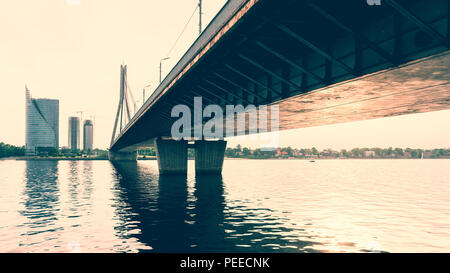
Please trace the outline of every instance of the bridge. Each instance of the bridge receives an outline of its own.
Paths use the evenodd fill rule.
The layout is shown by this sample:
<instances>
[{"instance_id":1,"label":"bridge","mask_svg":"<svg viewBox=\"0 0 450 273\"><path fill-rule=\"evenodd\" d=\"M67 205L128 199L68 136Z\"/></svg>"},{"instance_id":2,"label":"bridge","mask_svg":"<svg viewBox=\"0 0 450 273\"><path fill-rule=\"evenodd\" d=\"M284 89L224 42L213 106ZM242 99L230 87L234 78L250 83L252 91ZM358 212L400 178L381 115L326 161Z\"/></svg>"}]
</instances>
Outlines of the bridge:
<instances>
[{"instance_id":1,"label":"bridge","mask_svg":"<svg viewBox=\"0 0 450 273\"><path fill-rule=\"evenodd\" d=\"M156 148L160 173L185 173L187 169L187 148L195 148L195 168L198 173L208 172L221 173L226 143L223 138L215 139L197 138L173 139L170 128L179 117L171 117L173 106L181 104L195 112L195 98L201 98L203 104L218 105L225 113L227 105L277 106L277 125L264 130L273 131L440 110L450 109L449 69L450 57L450 5L448 0L352 0L340 1L310 0L229 0L137 112L131 116L126 80L126 65L121 68L120 100L110 147L110 160L136 160L136 150L150 147ZM211 119L190 117L194 126L200 127ZM261 133L259 126L257 132L245 128L244 133ZM233 112L233 118L240 114Z\"/></svg>"}]
</instances>

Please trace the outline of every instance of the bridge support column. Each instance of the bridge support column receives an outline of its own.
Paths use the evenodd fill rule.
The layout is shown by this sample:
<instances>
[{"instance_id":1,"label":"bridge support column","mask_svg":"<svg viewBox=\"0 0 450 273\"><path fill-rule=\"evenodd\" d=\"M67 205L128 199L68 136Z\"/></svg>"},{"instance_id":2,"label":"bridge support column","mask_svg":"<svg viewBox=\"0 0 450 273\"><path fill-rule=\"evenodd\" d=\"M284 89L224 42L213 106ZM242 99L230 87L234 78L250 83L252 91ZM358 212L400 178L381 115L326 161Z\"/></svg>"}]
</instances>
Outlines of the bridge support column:
<instances>
[{"instance_id":1,"label":"bridge support column","mask_svg":"<svg viewBox=\"0 0 450 273\"><path fill-rule=\"evenodd\" d=\"M130 152L117 152L109 151L108 156L109 160L112 161L137 161L137 153L136 151Z\"/></svg>"},{"instance_id":2,"label":"bridge support column","mask_svg":"<svg viewBox=\"0 0 450 273\"><path fill-rule=\"evenodd\" d=\"M187 141L183 140L175 141L177 140L165 140L157 137L154 141L154 145L156 149L157 160L160 174L187 174L187 160L188 162L187 153L187 147L188 149Z\"/></svg>"},{"instance_id":3,"label":"bridge support column","mask_svg":"<svg viewBox=\"0 0 450 273\"><path fill-rule=\"evenodd\" d=\"M200 141L195 141L195 168L196 174L221 174L224 160L226 146L227 142L222 140L216 141L209 141L204 140Z\"/></svg>"}]
</instances>

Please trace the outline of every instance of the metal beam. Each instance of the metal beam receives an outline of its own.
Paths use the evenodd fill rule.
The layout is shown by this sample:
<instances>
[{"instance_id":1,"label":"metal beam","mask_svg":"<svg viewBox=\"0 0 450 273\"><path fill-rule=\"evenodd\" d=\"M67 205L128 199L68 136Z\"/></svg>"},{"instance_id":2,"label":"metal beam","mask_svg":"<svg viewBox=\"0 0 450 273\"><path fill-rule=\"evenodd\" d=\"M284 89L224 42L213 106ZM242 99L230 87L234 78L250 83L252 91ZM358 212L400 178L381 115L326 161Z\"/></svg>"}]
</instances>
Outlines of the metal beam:
<instances>
[{"instance_id":1,"label":"metal beam","mask_svg":"<svg viewBox=\"0 0 450 273\"><path fill-rule=\"evenodd\" d=\"M159 102L163 105L168 105L168 106L172 105L176 105L176 103L179 103L190 105L190 102L188 98L186 93L182 93L180 97L180 95L175 96L175 95L170 94L166 97L161 98L158 102ZM173 103L174 101L175 103Z\"/></svg>"},{"instance_id":2,"label":"metal beam","mask_svg":"<svg viewBox=\"0 0 450 273\"><path fill-rule=\"evenodd\" d=\"M255 106L259 106L260 105L260 101L259 100L260 96L258 94L258 85L254 84L253 85L254 92L253 93L255 94L254 101ZM264 100L265 99L260 100L263 102ZM257 95L259 96L256 96Z\"/></svg>"},{"instance_id":3,"label":"metal beam","mask_svg":"<svg viewBox=\"0 0 450 273\"><path fill-rule=\"evenodd\" d=\"M423 31L425 32L436 40L443 45L444 45L449 48L450 44L449 41L442 35L420 19L409 11L396 1L394 0L384 0L384 2L390 6L399 13L406 18L412 22Z\"/></svg>"},{"instance_id":4,"label":"metal beam","mask_svg":"<svg viewBox=\"0 0 450 273\"><path fill-rule=\"evenodd\" d=\"M401 37L402 17L399 13L394 13L393 17L393 21L394 41L394 45L393 54L395 59L399 62L401 61L401 50L402 46L401 41L402 41Z\"/></svg>"},{"instance_id":5,"label":"metal beam","mask_svg":"<svg viewBox=\"0 0 450 273\"><path fill-rule=\"evenodd\" d=\"M171 106L175 105L171 103L170 103L168 99L165 101L161 101L159 105L154 109L157 115L158 115L166 119L171 121L172 119L171 114L171 110L170 113L165 112L164 110ZM184 104L184 101L179 100L179 102L183 102ZM163 110L160 109L162 108Z\"/></svg>"},{"instance_id":6,"label":"metal beam","mask_svg":"<svg viewBox=\"0 0 450 273\"><path fill-rule=\"evenodd\" d=\"M247 62L269 74L283 82L299 90L301 90L301 87L287 79L273 72L269 69L260 64L246 56L242 54L238 54L239 57Z\"/></svg>"},{"instance_id":7,"label":"metal beam","mask_svg":"<svg viewBox=\"0 0 450 273\"><path fill-rule=\"evenodd\" d=\"M193 90L190 90L190 92L192 92L195 96L202 97L203 99L204 95ZM214 104L218 103L216 102L211 99L207 97L204 98L207 99L210 103ZM217 96L218 95L212 94L213 97L218 98L216 99L222 100L222 98ZM211 94L209 94L210 95L211 97Z\"/></svg>"},{"instance_id":8,"label":"metal beam","mask_svg":"<svg viewBox=\"0 0 450 273\"><path fill-rule=\"evenodd\" d=\"M236 99L241 99L243 100L244 98L237 95L232 92L231 92L220 86L210 81L205 79L205 82L212 86L213 86L218 89L227 94L229 94L233 97L238 98Z\"/></svg>"},{"instance_id":9,"label":"metal beam","mask_svg":"<svg viewBox=\"0 0 450 273\"><path fill-rule=\"evenodd\" d=\"M159 116L163 118L171 121L170 113L168 116L165 112L161 111L156 111L154 110L157 110L159 109L157 108L153 109L151 110L153 110L155 111L155 114L155 115Z\"/></svg>"},{"instance_id":10,"label":"metal beam","mask_svg":"<svg viewBox=\"0 0 450 273\"><path fill-rule=\"evenodd\" d=\"M261 99L265 99L263 97L254 92L253 92L239 84L231 80L216 72L214 72L212 73L221 79L238 88L242 88L241 89L249 94L253 95Z\"/></svg>"},{"instance_id":11,"label":"metal beam","mask_svg":"<svg viewBox=\"0 0 450 273\"><path fill-rule=\"evenodd\" d=\"M354 39L354 48L355 52L354 61L354 68L355 72L359 75L361 74L362 64L362 41L359 39Z\"/></svg>"},{"instance_id":12,"label":"metal beam","mask_svg":"<svg viewBox=\"0 0 450 273\"><path fill-rule=\"evenodd\" d=\"M196 85L196 87L204 92L205 92L211 95L212 96L213 96L220 100L224 99L226 101L231 102L227 99L229 98L222 97L207 89L199 85Z\"/></svg>"},{"instance_id":13,"label":"metal beam","mask_svg":"<svg viewBox=\"0 0 450 273\"><path fill-rule=\"evenodd\" d=\"M308 87L307 84L307 78L309 74L307 72L303 72L302 77L302 84L301 82L302 89L304 93L306 92ZM304 55L303 53L301 62L302 62L301 66L303 67L307 67L308 66L306 57L305 53ZM325 83L325 82L322 78L321 81L324 85Z\"/></svg>"},{"instance_id":14,"label":"metal beam","mask_svg":"<svg viewBox=\"0 0 450 273\"><path fill-rule=\"evenodd\" d=\"M335 17L313 3L308 1L307 5L328 20L347 32L353 35L354 38L360 40L371 49L375 52L394 65L398 65L394 57L390 53L383 49L378 45L367 38L361 33L354 30Z\"/></svg>"},{"instance_id":15,"label":"metal beam","mask_svg":"<svg viewBox=\"0 0 450 273\"><path fill-rule=\"evenodd\" d=\"M324 79L310 71L303 66L296 63L292 61L287 57L284 56L266 44L260 41L254 41L257 45L273 55L284 61L299 70L311 76L322 83L325 84L325 83Z\"/></svg>"},{"instance_id":16,"label":"metal beam","mask_svg":"<svg viewBox=\"0 0 450 273\"><path fill-rule=\"evenodd\" d=\"M208 101L210 101L208 102L213 104L217 103L215 102L211 99L207 97L205 97L201 95L200 95L192 90L190 90L186 93L188 94L185 94L185 98L187 98L191 101L190 106L194 107L193 106L193 99L195 96L199 96L203 98ZM191 97L190 98L189 93L192 93L193 96Z\"/></svg>"},{"instance_id":17,"label":"metal beam","mask_svg":"<svg viewBox=\"0 0 450 273\"><path fill-rule=\"evenodd\" d=\"M287 64L283 62L281 69L282 70L282 74L284 78L290 78L291 71L290 70L290 66ZM282 86L282 98L288 98L290 94L291 90L290 89L290 85L285 83L283 83ZM301 87L300 90L302 90Z\"/></svg>"},{"instance_id":18,"label":"metal beam","mask_svg":"<svg viewBox=\"0 0 450 273\"><path fill-rule=\"evenodd\" d=\"M176 97L171 98L171 99L185 104L192 109L194 108L193 102L190 102L190 99L194 99L187 94L182 94L182 96ZM199 96L203 99L208 101L212 104L216 104L217 103L213 101L207 97L196 92L192 90L189 90L188 93L191 93L195 96ZM162 117L170 121L172 121L173 117L170 116L172 115L166 115L165 112L161 111L157 111L157 114ZM172 106L175 104L170 103L168 98L166 102L162 101L162 106Z\"/></svg>"},{"instance_id":19,"label":"metal beam","mask_svg":"<svg viewBox=\"0 0 450 273\"><path fill-rule=\"evenodd\" d=\"M264 88L267 88L267 86L251 77L240 71L234 67L230 66L232 65L225 64L225 68L226 67L231 70L237 74L238 74L250 81ZM280 93L271 88L270 89L271 91L277 94L281 94Z\"/></svg>"},{"instance_id":20,"label":"metal beam","mask_svg":"<svg viewBox=\"0 0 450 273\"><path fill-rule=\"evenodd\" d=\"M350 67L336 58L332 56L328 53L312 43L297 33L293 31L288 27L282 24L278 23L274 24L281 30L296 40L320 55L338 65L348 72L352 74L352 75L356 75L357 73Z\"/></svg>"},{"instance_id":21,"label":"metal beam","mask_svg":"<svg viewBox=\"0 0 450 273\"><path fill-rule=\"evenodd\" d=\"M162 102L163 106L174 106L175 104L168 102L171 100L187 105L189 108L193 109L194 105L194 102L190 100L194 97L190 97L187 93L191 93L195 96L195 95L200 96L205 100L209 101L210 103L215 104L215 102L208 98L208 97L200 95L191 90L187 91L189 92L185 93L184 93L180 96L174 96L166 100L168 101ZM172 117L163 113L162 111L158 111L158 114L163 117L169 120L171 120Z\"/></svg>"},{"instance_id":22,"label":"metal beam","mask_svg":"<svg viewBox=\"0 0 450 273\"><path fill-rule=\"evenodd\" d=\"M447 39L450 43L450 2L448 2L447 5Z\"/></svg>"},{"instance_id":23,"label":"metal beam","mask_svg":"<svg viewBox=\"0 0 450 273\"><path fill-rule=\"evenodd\" d=\"M330 60L329 59L325 59L325 65L324 70L325 68L324 78L327 85L329 85L331 83L332 73L332 64ZM356 71L355 73L357 73Z\"/></svg>"},{"instance_id":24,"label":"metal beam","mask_svg":"<svg viewBox=\"0 0 450 273\"><path fill-rule=\"evenodd\" d=\"M272 102L273 96L272 91L273 89L271 88L272 84L272 79L268 74L267 76L267 80L266 85L265 87L267 91L267 95L266 99L267 103L268 103Z\"/></svg>"}]
</instances>

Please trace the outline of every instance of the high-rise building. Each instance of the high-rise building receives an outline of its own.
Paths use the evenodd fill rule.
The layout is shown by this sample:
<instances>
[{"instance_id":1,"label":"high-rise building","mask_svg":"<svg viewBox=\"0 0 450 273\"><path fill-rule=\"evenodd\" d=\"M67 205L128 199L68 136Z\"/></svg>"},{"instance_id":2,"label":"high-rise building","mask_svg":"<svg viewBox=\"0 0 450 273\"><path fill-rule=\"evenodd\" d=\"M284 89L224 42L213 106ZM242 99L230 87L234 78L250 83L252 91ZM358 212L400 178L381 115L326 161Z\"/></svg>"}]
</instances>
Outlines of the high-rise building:
<instances>
[{"instance_id":1,"label":"high-rise building","mask_svg":"<svg viewBox=\"0 0 450 273\"><path fill-rule=\"evenodd\" d=\"M83 150L88 151L92 150L93 148L93 124L91 120L87 120L84 122L83 129Z\"/></svg>"},{"instance_id":2,"label":"high-rise building","mask_svg":"<svg viewBox=\"0 0 450 273\"><path fill-rule=\"evenodd\" d=\"M25 87L26 91L26 154L30 155L34 155L40 152L40 150L45 150L51 148L59 148L59 100L51 99L35 99L31 97L30 92L27 87Z\"/></svg>"},{"instance_id":3,"label":"high-rise building","mask_svg":"<svg viewBox=\"0 0 450 273\"><path fill-rule=\"evenodd\" d=\"M70 149L75 150L79 150L80 148L80 119L77 117L69 117L68 136L68 145Z\"/></svg>"}]
</instances>

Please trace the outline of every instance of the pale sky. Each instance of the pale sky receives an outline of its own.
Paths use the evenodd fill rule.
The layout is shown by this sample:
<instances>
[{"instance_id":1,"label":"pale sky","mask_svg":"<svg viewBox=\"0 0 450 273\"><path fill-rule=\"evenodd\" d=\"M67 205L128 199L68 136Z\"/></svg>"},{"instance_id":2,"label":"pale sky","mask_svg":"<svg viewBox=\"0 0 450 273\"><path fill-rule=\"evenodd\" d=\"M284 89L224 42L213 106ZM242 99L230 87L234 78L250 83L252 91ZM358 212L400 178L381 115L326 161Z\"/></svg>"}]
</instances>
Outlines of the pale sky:
<instances>
[{"instance_id":1,"label":"pale sky","mask_svg":"<svg viewBox=\"0 0 450 273\"><path fill-rule=\"evenodd\" d=\"M450 110L432 112L376 119L323 126L281 131L279 134L279 142L281 147L306 148L316 147L320 150L330 148L339 150L360 147L375 148L373 147L386 148L390 147L409 148L450 148ZM245 137L238 137L228 140L228 147L234 147L238 144L244 147L260 148L260 143L267 143L264 139L260 142L252 140L249 136Z\"/></svg>"},{"instance_id":2,"label":"pale sky","mask_svg":"<svg viewBox=\"0 0 450 273\"><path fill-rule=\"evenodd\" d=\"M79 0L79 6L76 0L6 0L0 2L0 118L1 124L0 141L16 145L25 145L25 84L27 84L34 98L51 98L60 100L60 146L67 146L68 116L80 115L76 111L84 111L83 120L95 115L94 146L98 148L108 148L111 137L113 124L118 102L120 64L128 65L128 81L139 107L142 102L142 88L148 84L147 98L159 83L159 60L166 56L197 5L198 0ZM280 146L329 148L380 147L450 147L450 126L441 122L450 120L450 110L430 113L286 131L280 133ZM198 34L198 14L192 18L183 35L163 66L163 77L172 68L196 38ZM222 0L203 0L203 22L204 28L226 1ZM233 147L239 142L244 146L251 146L251 142L238 138L230 141L229 146Z\"/></svg>"}]
</instances>

